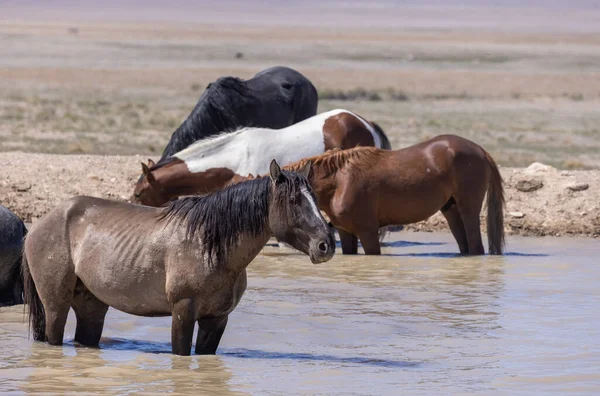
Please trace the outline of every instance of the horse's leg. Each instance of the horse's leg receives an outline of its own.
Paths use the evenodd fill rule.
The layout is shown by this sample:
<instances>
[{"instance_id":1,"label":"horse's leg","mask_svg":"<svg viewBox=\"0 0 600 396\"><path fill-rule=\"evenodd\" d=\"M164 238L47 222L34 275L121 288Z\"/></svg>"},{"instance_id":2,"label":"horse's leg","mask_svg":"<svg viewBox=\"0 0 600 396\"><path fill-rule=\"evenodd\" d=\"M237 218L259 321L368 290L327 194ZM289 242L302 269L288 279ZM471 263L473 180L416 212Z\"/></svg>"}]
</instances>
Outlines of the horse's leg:
<instances>
[{"instance_id":1,"label":"horse's leg","mask_svg":"<svg viewBox=\"0 0 600 396\"><path fill-rule=\"evenodd\" d=\"M185 299L174 303L172 309L172 327L171 331L172 345L172 353L178 355L189 356L191 352L195 322L194 313L194 305L191 299Z\"/></svg>"},{"instance_id":2,"label":"horse's leg","mask_svg":"<svg viewBox=\"0 0 600 396\"><path fill-rule=\"evenodd\" d=\"M54 279L46 283L47 281L35 283L44 307L46 326L45 333L47 342L52 345L63 345L64 332L69 310L71 306L76 280L77 279L74 273L63 274L62 277ZM51 279L54 278L48 274L46 276Z\"/></svg>"},{"instance_id":3,"label":"horse's leg","mask_svg":"<svg viewBox=\"0 0 600 396\"><path fill-rule=\"evenodd\" d=\"M98 346L103 329L105 317L108 310L108 306L98 299L78 280L73 299L72 307L76 315L77 322L75 336L75 341L85 346L93 347Z\"/></svg>"},{"instance_id":4,"label":"horse's leg","mask_svg":"<svg viewBox=\"0 0 600 396\"><path fill-rule=\"evenodd\" d=\"M342 254L350 254L354 255L358 253L358 238L354 235L340 229L337 230L339 235L342 248Z\"/></svg>"},{"instance_id":5,"label":"horse's leg","mask_svg":"<svg viewBox=\"0 0 600 396\"><path fill-rule=\"evenodd\" d=\"M459 212L456 204L452 204L450 207L445 210L442 210L442 213L445 218L454 237L458 245L461 254L468 254L468 246L467 237L463 223L462 219Z\"/></svg>"},{"instance_id":6,"label":"horse's leg","mask_svg":"<svg viewBox=\"0 0 600 396\"><path fill-rule=\"evenodd\" d=\"M365 255L380 255L381 251L379 239L379 228L374 228L373 230L360 232L358 236L360 240L365 253Z\"/></svg>"},{"instance_id":7,"label":"horse's leg","mask_svg":"<svg viewBox=\"0 0 600 396\"><path fill-rule=\"evenodd\" d=\"M46 340L49 345L63 345L64 332L70 306L70 302L64 301L51 302L45 305L44 306L46 325Z\"/></svg>"},{"instance_id":8,"label":"horse's leg","mask_svg":"<svg viewBox=\"0 0 600 396\"><path fill-rule=\"evenodd\" d=\"M228 315L216 318L202 319L198 320L199 329L198 331L195 349L195 353L201 355L214 355L216 351L226 327L228 319Z\"/></svg>"},{"instance_id":9,"label":"horse's leg","mask_svg":"<svg viewBox=\"0 0 600 396\"><path fill-rule=\"evenodd\" d=\"M479 205L468 202L466 204L462 201L457 201L457 205L464 227L468 245L467 254L472 255L481 255L485 254L481 236L480 223L480 215L482 200Z\"/></svg>"}]
</instances>

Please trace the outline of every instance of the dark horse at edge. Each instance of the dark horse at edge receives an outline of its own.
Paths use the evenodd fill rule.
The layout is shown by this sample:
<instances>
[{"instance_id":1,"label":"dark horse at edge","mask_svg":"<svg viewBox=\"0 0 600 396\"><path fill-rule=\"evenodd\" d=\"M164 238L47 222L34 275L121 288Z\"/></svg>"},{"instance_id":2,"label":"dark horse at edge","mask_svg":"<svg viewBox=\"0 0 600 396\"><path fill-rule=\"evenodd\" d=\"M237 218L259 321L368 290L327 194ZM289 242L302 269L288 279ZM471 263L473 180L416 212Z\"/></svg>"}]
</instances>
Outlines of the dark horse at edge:
<instances>
[{"instance_id":1,"label":"dark horse at edge","mask_svg":"<svg viewBox=\"0 0 600 396\"><path fill-rule=\"evenodd\" d=\"M23 278L21 273L22 251L24 237L27 233L27 228L21 219L15 214L4 206L0 205L0 306L18 305L23 303Z\"/></svg>"},{"instance_id":2,"label":"dark horse at edge","mask_svg":"<svg viewBox=\"0 0 600 396\"><path fill-rule=\"evenodd\" d=\"M225 131L232 131L241 127L259 127L277 129L286 127L315 115L317 111L318 93L312 82L296 70L282 66L274 66L261 71L247 81L231 76L222 77L209 84L199 99L191 113L172 135L161 156L158 164L197 141Z\"/></svg>"}]
</instances>

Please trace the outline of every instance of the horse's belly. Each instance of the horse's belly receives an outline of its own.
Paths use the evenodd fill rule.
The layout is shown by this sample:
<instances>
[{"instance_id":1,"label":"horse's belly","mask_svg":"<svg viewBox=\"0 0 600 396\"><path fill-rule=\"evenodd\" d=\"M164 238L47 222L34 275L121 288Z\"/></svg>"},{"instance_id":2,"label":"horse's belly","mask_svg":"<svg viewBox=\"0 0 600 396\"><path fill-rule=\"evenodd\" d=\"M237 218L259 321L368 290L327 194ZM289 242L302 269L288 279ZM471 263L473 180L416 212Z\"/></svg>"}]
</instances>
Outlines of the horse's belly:
<instances>
[{"instance_id":1,"label":"horse's belly","mask_svg":"<svg viewBox=\"0 0 600 396\"><path fill-rule=\"evenodd\" d=\"M170 309L165 290L165 273L160 269L153 270L136 268L134 271L127 268L113 268L109 265L98 264L93 268L76 265L76 274L90 292L100 300L111 307L130 314L144 316L165 316L170 315Z\"/></svg>"},{"instance_id":2,"label":"horse's belly","mask_svg":"<svg viewBox=\"0 0 600 396\"><path fill-rule=\"evenodd\" d=\"M386 220L385 222L389 224L410 224L425 220L439 211L442 206L447 202L450 197L450 192L446 193L438 190L429 192L418 193L392 194L385 200L380 200L380 217Z\"/></svg>"}]
</instances>

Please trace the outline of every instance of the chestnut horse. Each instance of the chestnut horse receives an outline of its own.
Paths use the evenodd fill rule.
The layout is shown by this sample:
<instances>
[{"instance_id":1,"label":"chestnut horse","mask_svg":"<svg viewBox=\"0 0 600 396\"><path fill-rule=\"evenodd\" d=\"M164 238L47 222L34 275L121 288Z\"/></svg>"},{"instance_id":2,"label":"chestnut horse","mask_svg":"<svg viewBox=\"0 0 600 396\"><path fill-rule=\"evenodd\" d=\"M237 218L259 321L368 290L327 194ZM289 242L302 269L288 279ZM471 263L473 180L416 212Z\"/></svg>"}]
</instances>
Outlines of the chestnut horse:
<instances>
[{"instance_id":1,"label":"chestnut horse","mask_svg":"<svg viewBox=\"0 0 600 396\"><path fill-rule=\"evenodd\" d=\"M155 165L149 160L149 166L142 164L144 177L137 182L130 202L153 206L161 206L169 201L182 195L205 194L222 188L252 175L265 174L267 160L274 159L283 166L307 157L320 154L330 149L337 148L345 149L357 146L373 146L386 149L392 149L385 134L378 126L347 110L337 109L322 113L288 127L280 129L248 128L202 140L179 152L163 163Z\"/></svg>"},{"instance_id":2,"label":"chestnut horse","mask_svg":"<svg viewBox=\"0 0 600 396\"><path fill-rule=\"evenodd\" d=\"M109 306L130 314L142 316L172 316L172 352L179 355L190 355L195 324L199 326L195 350L197 354L215 354L230 314L239 302L246 288L246 268L266 244L272 235L308 255L314 264L330 260L335 252L335 240L317 207L316 199L306 178L307 168L298 173L282 171L273 160L270 167L270 177L246 181L204 197L191 197L178 200L166 208L155 208L90 197L75 197L61 204L39 220L25 239L23 259L25 303L29 306L30 323L35 340L61 346L69 309L73 308L77 319L75 341L86 346L97 346L100 340L107 311Z\"/></svg>"},{"instance_id":3,"label":"chestnut horse","mask_svg":"<svg viewBox=\"0 0 600 396\"><path fill-rule=\"evenodd\" d=\"M305 159L284 168L291 170L301 168L311 161L312 169L309 179L318 198L319 206L328 216L332 224L338 229L344 254L356 254L359 238L366 254L376 255L381 253L378 237L378 228L389 225L403 225L425 220L439 210L447 220L450 229L457 242L461 254L479 255L484 253L480 229L480 213L487 190L487 230L490 254L502 254L504 243L504 228L503 221L504 199L503 182L497 166L491 156L482 148L469 140L453 135L442 135L409 147L394 151L382 150L370 147L331 151L319 156Z\"/></svg>"}]
</instances>

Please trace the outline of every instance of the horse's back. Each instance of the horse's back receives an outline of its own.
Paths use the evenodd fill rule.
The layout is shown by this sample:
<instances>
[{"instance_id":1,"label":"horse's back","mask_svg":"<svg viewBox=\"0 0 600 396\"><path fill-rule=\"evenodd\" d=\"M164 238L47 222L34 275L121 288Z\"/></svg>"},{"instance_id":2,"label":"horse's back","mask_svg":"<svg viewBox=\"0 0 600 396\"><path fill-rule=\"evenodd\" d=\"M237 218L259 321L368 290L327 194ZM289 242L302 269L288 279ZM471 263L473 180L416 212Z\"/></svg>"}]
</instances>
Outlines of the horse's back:
<instances>
[{"instance_id":1,"label":"horse's back","mask_svg":"<svg viewBox=\"0 0 600 396\"><path fill-rule=\"evenodd\" d=\"M396 151L381 151L380 154L385 157L393 156L393 161L389 161L393 166L385 166L381 168L387 170L387 175L394 185L410 186L411 190L419 194L429 194L433 196L443 191L442 195L453 194L458 190L462 190L472 183L479 185L487 185L489 174L485 152L480 146L469 140L455 135L440 135L433 138Z\"/></svg>"},{"instance_id":2,"label":"horse's back","mask_svg":"<svg viewBox=\"0 0 600 396\"><path fill-rule=\"evenodd\" d=\"M70 244L85 236L85 233L80 230L83 226L92 224L97 227L115 220L111 212L118 208L122 209L119 215L123 217L127 217L127 207L135 207L136 205L88 196L75 196L57 205L36 222L29 233L25 243L26 251L30 248L53 250L69 250ZM151 210L156 208L148 208L145 210Z\"/></svg>"},{"instance_id":3,"label":"horse's back","mask_svg":"<svg viewBox=\"0 0 600 396\"><path fill-rule=\"evenodd\" d=\"M30 265L36 263L36 257L43 257L51 252L60 250L67 254L68 248L68 231L67 224L73 210L82 209L83 203L87 197L81 197L77 196L62 202L56 206L34 223L25 241L24 249Z\"/></svg>"},{"instance_id":4,"label":"horse's back","mask_svg":"<svg viewBox=\"0 0 600 396\"><path fill-rule=\"evenodd\" d=\"M484 159L485 155L485 152L481 146L474 142L461 136L450 134L445 134L443 135L439 135L422 143L423 148L430 147L437 144L442 144L447 145L448 148L451 149L455 156L478 156Z\"/></svg>"},{"instance_id":5,"label":"horse's back","mask_svg":"<svg viewBox=\"0 0 600 396\"><path fill-rule=\"evenodd\" d=\"M372 147L361 147L354 149L358 159L349 162L348 174L354 175L350 179L353 185L361 185L368 186L379 185L385 190L395 191L402 190L413 191L417 194L435 193L436 189L450 190L457 173L461 171L457 163L466 162L475 158L483 158L479 150L479 146L463 138L452 135L443 135L397 150L389 150ZM373 182L379 179L379 183Z\"/></svg>"},{"instance_id":6,"label":"horse's back","mask_svg":"<svg viewBox=\"0 0 600 396\"><path fill-rule=\"evenodd\" d=\"M248 86L266 97L270 97L276 99L269 104L276 106L284 105L292 110L292 118L288 120L283 120L277 125L269 126L272 128L282 128L301 121L313 116L317 114L318 100L318 93L313 83L305 76L297 70L283 66L274 66L261 71L252 78L247 81Z\"/></svg>"},{"instance_id":7,"label":"horse's back","mask_svg":"<svg viewBox=\"0 0 600 396\"><path fill-rule=\"evenodd\" d=\"M266 81L280 85L291 84L302 87L307 90L307 93L313 93L317 95L316 89L309 79L297 70L283 66L275 66L259 71L256 75L247 81L250 83L260 82L263 83Z\"/></svg>"}]
</instances>

